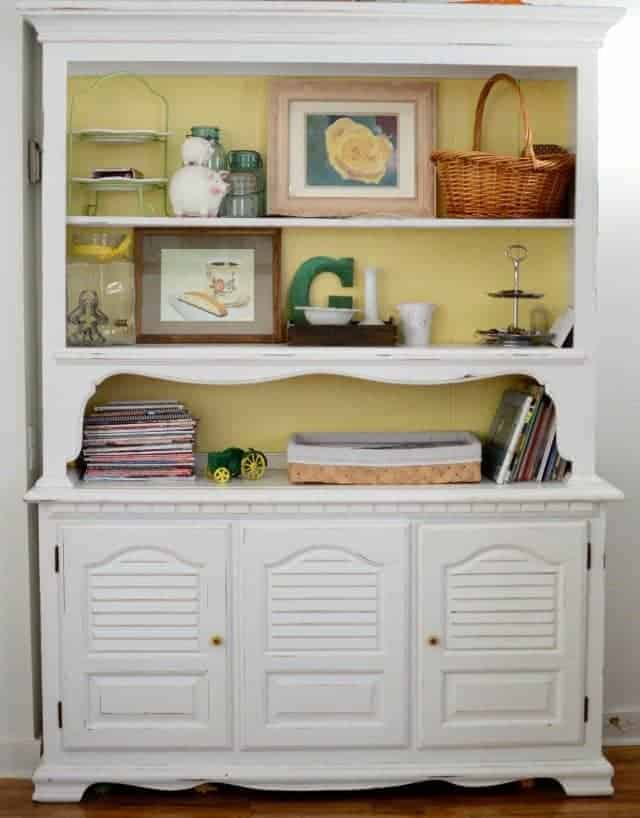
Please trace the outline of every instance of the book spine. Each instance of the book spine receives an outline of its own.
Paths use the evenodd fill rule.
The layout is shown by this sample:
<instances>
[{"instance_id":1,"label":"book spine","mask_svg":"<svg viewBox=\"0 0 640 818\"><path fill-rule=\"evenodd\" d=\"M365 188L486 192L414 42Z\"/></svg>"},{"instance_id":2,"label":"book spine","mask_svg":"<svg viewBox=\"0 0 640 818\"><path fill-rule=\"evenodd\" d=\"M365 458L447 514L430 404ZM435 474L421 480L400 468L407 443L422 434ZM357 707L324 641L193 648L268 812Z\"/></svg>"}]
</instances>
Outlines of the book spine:
<instances>
[{"instance_id":1,"label":"book spine","mask_svg":"<svg viewBox=\"0 0 640 818\"><path fill-rule=\"evenodd\" d=\"M546 445L549 428L555 414L555 408L550 398L540 419L540 425L535 439L533 443L530 456L523 479L527 481L535 480L542 456Z\"/></svg>"},{"instance_id":2,"label":"book spine","mask_svg":"<svg viewBox=\"0 0 640 818\"><path fill-rule=\"evenodd\" d=\"M536 482L542 482L543 478L549 459L556 445L556 421L554 416L551 423L547 435L546 442L536 475Z\"/></svg>"},{"instance_id":3,"label":"book spine","mask_svg":"<svg viewBox=\"0 0 640 818\"><path fill-rule=\"evenodd\" d=\"M532 392L532 402L514 455L511 466L508 472L505 482L514 482L517 478L518 473L524 457L527 451L527 447L531 437L532 432L535 426L544 394L544 387L537 387Z\"/></svg>"},{"instance_id":4,"label":"book spine","mask_svg":"<svg viewBox=\"0 0 640 818\"><path fill-rule=\"evenodd\" d=\"M537 387L535 394L535 408L530 426L527 430L527 435L524 444L522 454L518 463L517 468L514 474L514 480L519 480L520 478L523 464L529 450L532 438L540 418L540 415L545 404L545 392L544 387Z\"/></svg>"},{"instance_id":5,"label":"book spine","mask_svg":"<svg viewBox=\"0 0 640 818\"><path fill-rule=\"evenodd\" d=\"M523 430L527 415L531 405L532 398L529 394L525 400L524 400L508 446L507 451L501 465L496 481L499 484L504 484L514 453Z\"/></svg>"},{"instance_id":6,"label":"book spine","mask_svg":"<svg viewBox=\"0 0 640 818\"><path fill-rule=\"evenodd\" d=\"M554 479L554 473L557 467L559 460L558 452L555 440L553 445L542 476L542 481L545 482Z\"/></svg>"},{"instance_id":7,"label":"book spine","mask_svg":"<svg viewBox=\"0 0 640 818\"><path fill-rule=\"evenodd\" d=\"M527 481L530 468L534 451L538 441L545 415L551 402L550 398L545 394L542 399L539 409L536 415L535 422L532 428L522 460L518 472L517 479L520 483Z\"/></svg>"}]
</instances>

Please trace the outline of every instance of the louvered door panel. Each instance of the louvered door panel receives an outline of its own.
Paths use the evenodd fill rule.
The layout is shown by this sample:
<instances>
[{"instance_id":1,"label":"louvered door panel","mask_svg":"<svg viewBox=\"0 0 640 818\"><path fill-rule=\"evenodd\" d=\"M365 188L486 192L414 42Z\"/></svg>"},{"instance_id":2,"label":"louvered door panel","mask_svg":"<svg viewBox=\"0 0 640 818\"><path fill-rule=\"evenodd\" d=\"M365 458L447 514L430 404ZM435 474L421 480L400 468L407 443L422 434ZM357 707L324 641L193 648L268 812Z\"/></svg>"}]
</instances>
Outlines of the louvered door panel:
<instances>
[{"instance_id":1,"label":"louvered door panel","mask_svg":"<svg viewBox=\"0 0 640 818\"><path fill-rule=\"evenodd\" d=\"M360 561L338 549L317 549L301 556L292 562L269 568L269 650L276 651L286 650L315 651L326 649L331 651L378 650L379 568L368 563ZM330 610L316 610L316 602L331 602ZM282 602L288 603L284 611L281 607ZM334 594L328 601L326 593Z\"/></svg>"},{"instance_id":2,"label":"louvered door panel","mask_svg":"<svg viewBox=\"0 0 640 818\"><path fill-rule=\"evenodd\" d=\"M318 524L257 524L244 527L240 551L240 611L244 677L242 681L243 744L246 748L401 746L407 742L406 696L407 676L406 631L408 525L401 524L355 525Z\"/></svg>"},{"instance_id":3,"label":"louvered door panel","mask_svg":"<svg viewBox=\"0 0 640 818\"><path fill-rule=\"evenodd\" d=\"M446 645L448 649L467 651L489 650L504 651L520 647L556 649L558 641L558 604L559 600L558 573L554 567L535 560L522 551L497 549L468 564L447 571L447 600ZM533 606L540 601L544 607L520 609L520 601L525 601ZM508 601L508 606L497 610L490 610L496 601Z\"/></svg>"},{"instance_id":4,"label":"louvered door panel","mask_svg":"<svg viewBox=\"0 0 640 818\"><path fill-rule=\"evenodd\" d=\"M132 551L103 566L90 569L88 573L90 618L89 651L101 653L124 652L157 653L161 651L178 652L195 652L199 651L200 609L200 580L197 569L155 549L146 548ZM125 599L120 596L125 589L131 593ZM171 599L165 599L164 594L168 591L174 595Z\"/></svg>"},{"instance_id":5,"label":"louvered door panel","mask_svg":"<svg viewBox=\"0 0 640 818\"><path fill-rule=\"evenodd\" d=\"M215 633L224 635L226 628L226 595L229 534L226 526L179 525L160 528L133 525L126 528L106 525L65 527L61 532L64 560L63 658L65 679L64 742L67 749L127 747L165 747L224 746L228 743L227 682L227 648L211 646L208 638Z\"/></svg>"},{"instance_id":6,"label":"louvered door panel","mask_svg":"<svg viewBox=\"0 0 640 818\"><path fill-rule=\"evenodd\" d=\"M587 527L582 521L531 525L519 524L421 526L419 533L420 687L419 728L421 746L452 746L577 743L583 740L583 695Z\"/></svg>"}]
</instances>

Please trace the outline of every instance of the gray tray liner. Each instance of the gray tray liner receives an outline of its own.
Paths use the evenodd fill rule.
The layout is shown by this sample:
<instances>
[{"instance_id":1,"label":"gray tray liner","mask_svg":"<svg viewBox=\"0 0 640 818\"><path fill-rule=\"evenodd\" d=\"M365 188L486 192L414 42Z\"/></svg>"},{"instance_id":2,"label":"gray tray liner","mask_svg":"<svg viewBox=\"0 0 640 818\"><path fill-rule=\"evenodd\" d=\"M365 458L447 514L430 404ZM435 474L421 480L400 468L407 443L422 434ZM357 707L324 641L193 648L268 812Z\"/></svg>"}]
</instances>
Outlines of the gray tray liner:
<instances>
[{"instance_id":1,"label":"gray tray liner","mask_svg":"<svg viewBox=\"0 0 640 818\"><path fill-rule=\"evenodd\" d=\"M288 462L306 465L370 467L419 466L444 465L481 461L481 442L476 436L468 432L440 432L386 433L296 433L290 439L287 452Z\"/></svg>"}]
</instances>

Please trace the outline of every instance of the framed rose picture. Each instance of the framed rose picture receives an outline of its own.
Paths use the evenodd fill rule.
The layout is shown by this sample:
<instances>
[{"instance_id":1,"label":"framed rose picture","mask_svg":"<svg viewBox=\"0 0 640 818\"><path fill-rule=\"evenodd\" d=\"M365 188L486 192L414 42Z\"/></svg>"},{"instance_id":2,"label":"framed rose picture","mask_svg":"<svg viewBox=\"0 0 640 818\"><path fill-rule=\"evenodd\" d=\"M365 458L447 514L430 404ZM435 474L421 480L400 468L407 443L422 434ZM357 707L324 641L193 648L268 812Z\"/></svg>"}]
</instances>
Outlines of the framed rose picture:
<instances>
[{"instance_id":1,"label":"framed rose picture","mask_svg":"<svg viewBox=\"0 0 640 818\"><path fill-rule=\"evenodd\" d=\"M268 343L281 341L280 282L281 233L279 229L177 228L141 228L135 230L136 342L161 344L174 343Z\"/></svg>"},{"instance_id":2,"label":"framed rose picture","mask_svg":"<svg viewBox=\"0 0 640 818\"><path fill-rule=\"evenodd\" d=\"M429 156L435 145L435 110L436 88L433 83L416 80L361 81L302 79L276 79L271 82L268 172L268 209L271 214L314 217L383 216L433 216L435 212L435 172Z\"/></svg>"}]
</instances>

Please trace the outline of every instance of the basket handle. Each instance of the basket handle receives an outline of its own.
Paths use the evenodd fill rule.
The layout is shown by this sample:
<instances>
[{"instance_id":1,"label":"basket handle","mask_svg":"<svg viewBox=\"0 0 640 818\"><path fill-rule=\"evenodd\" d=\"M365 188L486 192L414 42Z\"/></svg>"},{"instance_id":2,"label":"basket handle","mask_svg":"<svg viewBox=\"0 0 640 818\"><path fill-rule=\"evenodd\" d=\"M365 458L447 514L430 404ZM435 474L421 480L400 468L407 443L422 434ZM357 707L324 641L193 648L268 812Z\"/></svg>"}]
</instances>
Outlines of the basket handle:
<instances>
[{"instance_id":1,"label":"basket handle","mask_svg":"<svg viewBox=\"0 0 640 818\"><path fill-rule=\"evenodd\" d=\"M478 99L475 116L473 150L481 151L481 143L483 119L486 101L492 89L497 82L504 81L510 84L518 94L520 102L520 111L524 128L525 141L523 152L526 157L532 160L534 164L538 164L533 147L533 136L523 95L519 85L513 77L505 73L498 73L490 78L485 84Z\"/></svg>"}]
</instances>

